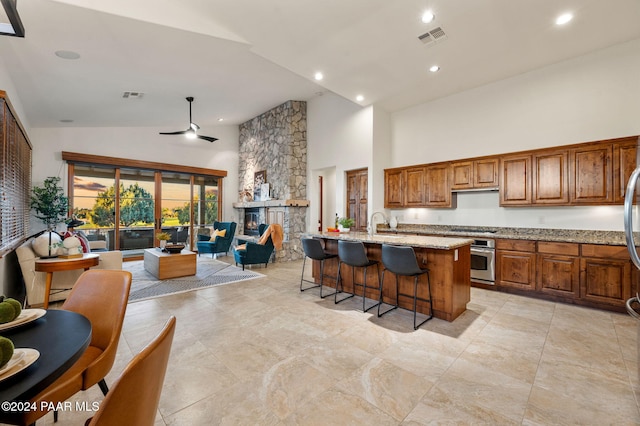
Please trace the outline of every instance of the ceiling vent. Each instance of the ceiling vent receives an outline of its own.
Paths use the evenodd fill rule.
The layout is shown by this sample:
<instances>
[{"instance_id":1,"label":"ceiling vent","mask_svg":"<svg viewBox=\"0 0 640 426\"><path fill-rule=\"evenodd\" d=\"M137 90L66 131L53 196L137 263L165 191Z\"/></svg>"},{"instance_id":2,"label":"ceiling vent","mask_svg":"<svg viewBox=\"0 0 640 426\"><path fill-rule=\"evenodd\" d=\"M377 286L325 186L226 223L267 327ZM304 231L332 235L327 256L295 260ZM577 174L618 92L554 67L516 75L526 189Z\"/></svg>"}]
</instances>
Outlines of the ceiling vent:
<instances>
[{"instance_id":1,"label":"ceiling vent","mask_svg":"<svg viewBox=\"0 0 640 426\"><path fill-rule=\"evenodd\" d=\"M417 37L424 44L430 44L444 40L448 37L441 27L437 27Z\"/></svg>"},{"instance_id":2,"label":"ceiling vent","mask_svg":"<svg viewBox=\"0 0 640 426\"><path fill-rule=\"evenodd\" d=\"M126 99L127 98L135 99L139 99L143 97L144 93L140 92L130 91L125 91L122 97Z\"/></svg>"}]
</instances>

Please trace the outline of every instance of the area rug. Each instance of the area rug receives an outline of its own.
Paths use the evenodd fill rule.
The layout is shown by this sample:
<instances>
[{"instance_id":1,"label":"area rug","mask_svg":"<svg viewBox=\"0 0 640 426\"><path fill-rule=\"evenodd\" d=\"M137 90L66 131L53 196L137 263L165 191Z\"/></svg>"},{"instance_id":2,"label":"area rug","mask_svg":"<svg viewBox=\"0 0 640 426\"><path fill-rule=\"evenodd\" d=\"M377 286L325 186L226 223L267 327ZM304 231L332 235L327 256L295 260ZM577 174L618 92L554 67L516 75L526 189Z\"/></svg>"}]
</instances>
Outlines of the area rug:
<instances>
[{"instance_id":1,"label":"area rug","mask_svg":"<svg viewBox=\"0 0 640 426\"><path fill-rule=\"evenodd\" d=\"M159 280L144 269L143 261L123 262L123 269L130 271L133 276L132 285L128 302L134 302L178 293L182 293L219 285L228 284L263 277L260 273L240 268L211 258L197 257L197 272L195 276L190 276L164 280Z\"/></svg>"}]
</instances>

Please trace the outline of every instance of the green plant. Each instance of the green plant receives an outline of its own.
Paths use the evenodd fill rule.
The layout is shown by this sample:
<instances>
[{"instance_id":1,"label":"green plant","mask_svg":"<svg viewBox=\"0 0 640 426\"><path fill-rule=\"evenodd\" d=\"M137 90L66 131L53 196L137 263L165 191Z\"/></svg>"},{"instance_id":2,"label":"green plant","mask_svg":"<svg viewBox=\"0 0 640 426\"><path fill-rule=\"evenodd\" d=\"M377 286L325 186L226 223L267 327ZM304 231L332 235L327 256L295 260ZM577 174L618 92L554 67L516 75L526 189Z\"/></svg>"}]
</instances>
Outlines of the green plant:
<instances>
[{"instance_id":1,"label":"green plant","mask_svg":"<svg viewBox=\"0 0 640 426\"><path fill-rule=\"evenodd\" d=\"M344 228L351 228L355 223L354 219L353 218L343 217L339 219L338 220L338 224L342 226Z\"/></svg>"},{"instance_id":2,"label":"green plant","mask_svg":"<svg viewBox=\"0 0 640 426\"><path fill-rule=\"evenodd\" d=\"M46 225L48 230L54 229L58 223L64 222L68 214L68 199L64 194L63 188L58 185L60 177L49 177L45 179L42 187L33 187L30 205L31 209L36 211L35 216L39 219Z\"/></svg>"}]
</instances>

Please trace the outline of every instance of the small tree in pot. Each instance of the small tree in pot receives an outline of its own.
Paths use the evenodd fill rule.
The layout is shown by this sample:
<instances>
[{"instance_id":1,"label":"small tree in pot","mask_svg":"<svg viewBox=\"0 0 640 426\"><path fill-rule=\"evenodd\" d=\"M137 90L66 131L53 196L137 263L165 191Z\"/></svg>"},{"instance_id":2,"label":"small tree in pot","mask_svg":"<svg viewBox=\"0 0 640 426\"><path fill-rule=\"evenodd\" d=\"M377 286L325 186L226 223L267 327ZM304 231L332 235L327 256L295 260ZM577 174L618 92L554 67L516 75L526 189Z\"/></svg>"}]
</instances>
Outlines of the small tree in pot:
<instances>
[{"instance_id":1,"label":"small tree in pot","mask_svg":"<svg viewBox=\"0 0 640 426\"><path fill-rule=\"evenodd\" d=\"M49 177L45 179L42 187L33 187L30 206L36 212L35 216L45 224L49 233L49 256L51 256L51 232L54 231L57 225L65 220L68 214L68 199L64 194L63 189L59 185L60 177Z\"/></svg>"}]
</instances>

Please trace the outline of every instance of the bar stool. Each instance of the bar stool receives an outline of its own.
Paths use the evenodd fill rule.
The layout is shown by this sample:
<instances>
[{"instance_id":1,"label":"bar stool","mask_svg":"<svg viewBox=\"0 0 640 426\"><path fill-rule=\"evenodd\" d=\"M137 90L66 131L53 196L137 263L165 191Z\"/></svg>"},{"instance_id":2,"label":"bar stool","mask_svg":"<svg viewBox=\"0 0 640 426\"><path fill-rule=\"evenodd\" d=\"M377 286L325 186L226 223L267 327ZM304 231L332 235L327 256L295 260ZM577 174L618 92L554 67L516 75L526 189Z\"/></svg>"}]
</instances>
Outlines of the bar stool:
<instances>
[{"instance_id":1,"label":"bar stool","mask_svg":"<svg viewBox=\"0 0 640 426\"><path fill-rule=\"evenodd\" d=\"M336 286L335 303L339 303L354 296L355 294L355 287L359 286L363 287L363 313L379 305L379 302L365 309L367 268L376 264L376 269L378 280L378 285L380 286L380 280L379 261L368 259L365 248L363 243L359 241L346 241L340 240L338 243L338 250L339 260ZM338 281L341 285L342 289L344 289L341 278L341 266L343 263L352 267L352 282L354 287L354 291L351 295L340 300L337 299L337 293L344 291L338 289ZM364 282L361 284L355 282L355 267L364 267Z\"/></svg>"},{"instance_id":2,"label":"bar stool","mask_svg":"<svg viewBox=\"0 0 640 426\"><path fill-rule=\"evenodd\" d=\"M320 240L312 238L305 238L301 240L305 255L303 262L302 274L300 284L300 291L302 292L314 288L320 287L320 297L324 298L332 295L336 293L331 293L323 296L322 292L323 288L323 281L325 276L324 267L325 260L339 257L335 254L331 254L324 251ZM304 279L304 274L306 259L308 257L314 260L320 261L320 284L314 285L303 289L303 281L315 284L316 282ZM337 286L337 278L326 274L330 278L336 279L336 288Z\"/></svg>"},{"instance_id":3,"label":"bar stool","mask_svg":"<svg viewBox=\"0 0 640 426\"><path fill-rule=\"evenodd\" d=\"M414 331L427 321L433 318L433 306L431 289L430 284L429 269L422 269L419 267L415 253L412 247L397 246L382 244L382 262L385 269L382 274L382 281L380 287L380 298L378 306L378 318L392 310L398 308L398 302L399 296L413 297ZM419 300L429 302L429 308L430 315L419 324L416 325L416 317L418 277L423 274L427 274L427 283L429 295L429 299L424 299L420 298ZM391 308L380 314L380 307L382 304L382 294L385 270L388 270L395 274L396 284L396 304ZM399 293L398 280L398 275L405 276L414 276L414 291L413 295Z\"/></svg>"}]
</instances>

